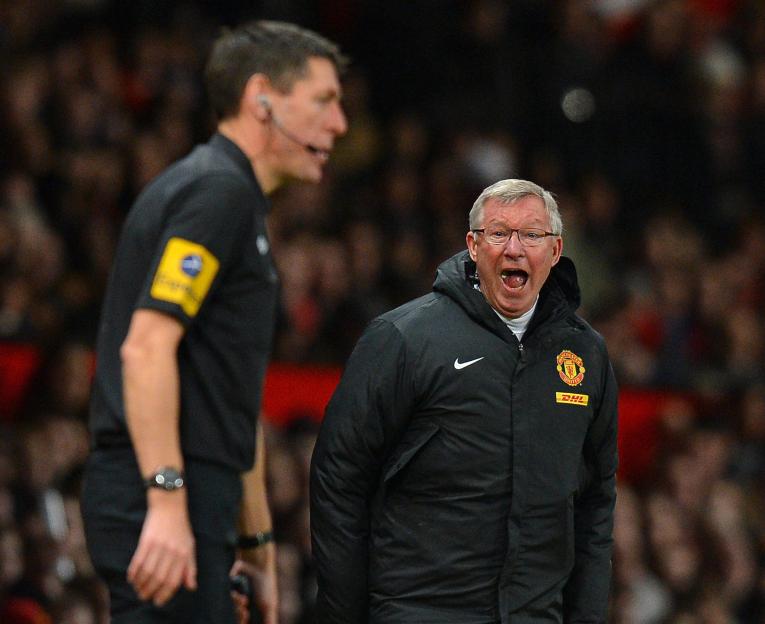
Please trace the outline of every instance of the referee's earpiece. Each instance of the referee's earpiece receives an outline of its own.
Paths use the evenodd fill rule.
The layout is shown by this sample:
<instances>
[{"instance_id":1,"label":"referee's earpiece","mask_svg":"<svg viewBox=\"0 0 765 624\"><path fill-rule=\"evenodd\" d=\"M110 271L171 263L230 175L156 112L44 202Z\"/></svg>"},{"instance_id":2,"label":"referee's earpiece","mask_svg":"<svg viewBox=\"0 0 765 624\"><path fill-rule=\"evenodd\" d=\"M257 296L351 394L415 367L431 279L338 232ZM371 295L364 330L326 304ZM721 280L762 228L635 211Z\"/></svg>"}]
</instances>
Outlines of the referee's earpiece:
<instances>
[{"instance_id":1,"label":"referee's earpiece","mask_svg":"<svg viewBox=\"0 0 765 624\"><path fill-rule=\"evenodd\" d=\"M270 101L267 95L261 94L257 98L260 105L270 114L271 112L271 106Z\"/></svg>"}]
</instances>

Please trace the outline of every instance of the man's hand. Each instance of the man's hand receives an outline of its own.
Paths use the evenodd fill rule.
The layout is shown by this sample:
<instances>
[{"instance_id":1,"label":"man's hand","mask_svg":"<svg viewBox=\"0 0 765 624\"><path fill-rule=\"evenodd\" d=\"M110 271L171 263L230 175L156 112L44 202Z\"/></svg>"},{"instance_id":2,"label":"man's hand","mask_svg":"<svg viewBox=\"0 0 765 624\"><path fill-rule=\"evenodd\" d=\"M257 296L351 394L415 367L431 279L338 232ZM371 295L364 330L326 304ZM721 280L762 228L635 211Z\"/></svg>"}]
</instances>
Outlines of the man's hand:
<instances>
[{"instance_id":1,"label":"man's hand","mask_svg":"<svg viewBox=\"0 0 765 624\"><path fill-rule=\"evenodd\" d=\"M158 490L150 490L147 494L149 506L137 548L128 569L127 580L131 583L142 600L152 600L156 606L163 606L176 592L182 583L189 590L196 590L196 564L194 540L188 517L185 491L166 492Z\"/></svg>"},{"instance_id":2,"label":"man's hand","mask_svg":"<svg viewBox=\"0 0 765 624\"><path fill-rule=\"evenodd\" d=\"M245 574L252 579L253 592L255 604L260 611L263 618L263 624L278 624L278 596L275 566L268 565L265 569L239 559L234 564L230 572L232 577L238 574ZM247 624L249 620L249 606L246 600L237 594L234 598L239 624Z\"/></svg>"}]
</instances>

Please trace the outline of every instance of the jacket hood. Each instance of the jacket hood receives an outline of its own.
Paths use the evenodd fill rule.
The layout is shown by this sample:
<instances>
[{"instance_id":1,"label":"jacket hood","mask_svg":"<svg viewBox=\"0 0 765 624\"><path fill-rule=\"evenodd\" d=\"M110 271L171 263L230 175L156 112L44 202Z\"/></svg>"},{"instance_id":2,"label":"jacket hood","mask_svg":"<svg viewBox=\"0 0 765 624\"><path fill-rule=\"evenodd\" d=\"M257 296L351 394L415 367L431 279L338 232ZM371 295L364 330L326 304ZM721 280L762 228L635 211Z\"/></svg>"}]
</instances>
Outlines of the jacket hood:
<instances>
[{"instance_id":1,"label":"jacket hood","mask_svg":"<svg viewBox=\"0 0 765 624\"><path fill-rule=\"evenodd\" d=\"M504 336L507 328L494 311L478 288L478 280L476 276L476 265L466 250L456 254L442 263L437 270L432 290L446 295L458 303L473 320ZM558 263L553 267L547 280L540 291L539 302L530 326L535 325L543 319L564 314L573 314L582 302L574 263L568 257L561 257Z\"/></svg>"}]
</instances>

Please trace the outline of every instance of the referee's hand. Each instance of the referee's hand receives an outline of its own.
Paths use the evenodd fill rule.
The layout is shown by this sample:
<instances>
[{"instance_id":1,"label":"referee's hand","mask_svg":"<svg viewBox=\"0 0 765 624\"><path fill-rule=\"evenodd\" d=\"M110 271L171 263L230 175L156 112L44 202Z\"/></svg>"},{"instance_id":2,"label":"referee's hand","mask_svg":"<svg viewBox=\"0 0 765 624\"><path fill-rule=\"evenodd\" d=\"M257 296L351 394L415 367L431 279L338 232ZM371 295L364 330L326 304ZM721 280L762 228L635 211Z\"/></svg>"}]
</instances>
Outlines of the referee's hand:
<instances>
[{"instance_id":1,"label":"referee's hand","mask_svg":"<svg viewBox=\"0 0 765 624\"><path fill-rule=\"evenodd\" d=\"M276 571L274 558L269 558L264 567L262 563L260 565L249 563L241 559L236 560L230 572L231 576L243 574L249 577L252 583L254 605L250 605L249 600L240 596L234 598L235 605L239 620L239 624L243 624L249 621L249 613L253 606L259 611L261 617L257 620L263 624L278 624L278 597ZM274 549L274 543L265 547Z\"/></svg>"},{"instance_id":2,"label":"referee's hand","mask_svg":"<svg viewBox=\"0 0 765 624\"><path fill-rule=\"evenodd\" d=\"M153 489L147 492L148 511L145 519L137 548L128 569L127 578L141 599L147 601L151 600L156 606L162 606L174 595L182 584L189 590L195 590L197 586L196 573L195 544L188 517L186 493L183 489L170 492Z\"/></svg>"}]
</instances>

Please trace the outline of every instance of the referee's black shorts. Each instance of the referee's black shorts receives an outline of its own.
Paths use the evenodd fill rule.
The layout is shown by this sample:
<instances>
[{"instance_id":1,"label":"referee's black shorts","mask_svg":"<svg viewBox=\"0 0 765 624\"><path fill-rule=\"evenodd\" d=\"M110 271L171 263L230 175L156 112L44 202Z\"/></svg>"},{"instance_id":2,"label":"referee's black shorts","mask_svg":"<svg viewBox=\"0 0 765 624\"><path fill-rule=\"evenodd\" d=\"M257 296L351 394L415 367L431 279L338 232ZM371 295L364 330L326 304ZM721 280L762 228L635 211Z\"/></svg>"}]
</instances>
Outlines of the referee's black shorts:
<instances>
[{"instance_id":1,"label":"referee's black shorts","mask_svg":"<svg viewBox=\"0 0 765 624\"><path fill-rule=\"evenodd\" d=\"M234 562L241 488L240 475L233 470L212 464L186 460L185 467L190 516L196 544L198 590L191 592L182 588L164 607L156 607L151 603L140 600L126 579L127 569L137 546L146 512L146 497L132 447L96 449L91 455L86 468L81 504L89 552L95 568L108 585L110 596L111 624L234 624L236 620L229 588L229 571Z\"/></svg>"}]
</instances>

